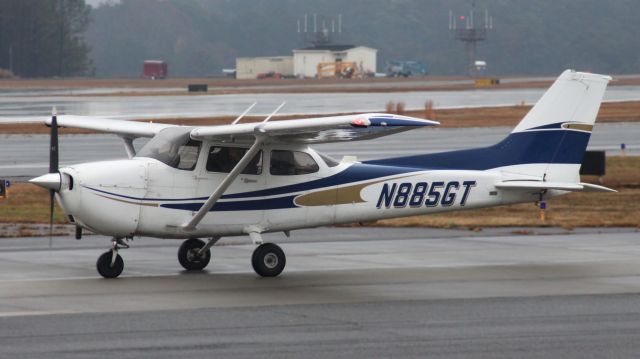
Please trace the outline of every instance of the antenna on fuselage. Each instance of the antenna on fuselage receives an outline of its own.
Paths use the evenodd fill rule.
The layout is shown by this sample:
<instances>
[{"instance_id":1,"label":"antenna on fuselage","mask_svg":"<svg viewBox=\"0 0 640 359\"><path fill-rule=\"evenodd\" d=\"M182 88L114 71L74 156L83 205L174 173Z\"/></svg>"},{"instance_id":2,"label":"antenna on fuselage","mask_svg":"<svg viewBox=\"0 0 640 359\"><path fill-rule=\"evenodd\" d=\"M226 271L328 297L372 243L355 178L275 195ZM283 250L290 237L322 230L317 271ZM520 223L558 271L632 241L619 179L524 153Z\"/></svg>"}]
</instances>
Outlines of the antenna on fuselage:
<instances>
[{"instance_id":1,"label":"antenna on fuselage","mask_svg":"<svg viewBox=\"0 0 640 359\"><path fill-rule=\"evenodd\" d=\"M271 114L262 121L264 123L268 122L286 103L286 101L283 101Z\"/></svg>"},{"instance_id":2,"label":"antenna on fuselage","mask_svg":"<svg viewBox=\"0 0 640 359\"><path fill-rule=\"evenodd\" d=\"M254 102L253 104L249 106L246 110L233 121L232 124L233 125L237 124L257 103L258 102Z\"/></svg>"}]
</instances>

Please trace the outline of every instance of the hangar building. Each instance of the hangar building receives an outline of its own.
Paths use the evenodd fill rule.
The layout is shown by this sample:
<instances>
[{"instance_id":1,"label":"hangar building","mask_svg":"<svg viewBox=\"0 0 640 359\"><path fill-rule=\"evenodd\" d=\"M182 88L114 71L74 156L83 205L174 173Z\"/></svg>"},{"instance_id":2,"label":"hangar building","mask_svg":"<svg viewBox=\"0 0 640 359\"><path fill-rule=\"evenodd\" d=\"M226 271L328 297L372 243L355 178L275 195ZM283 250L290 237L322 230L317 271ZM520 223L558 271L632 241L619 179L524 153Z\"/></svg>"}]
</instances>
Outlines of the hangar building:
<instances>
[{"instance_id":1,"label":"hangar building","mask_svg":"<svg viewBox=\"0 0 640 359\"><path fill-rule=\"evenodd\" d=\"M317 73L317 64L325 62L347 61L356 63L359 73L376 72L377 62L377 49L362 46L325 44L327 45L319 45L293 50L293 72L296 77L315 77Z\"/></svg>"},{"instance_id":2,"label":"hangar building","mask_svg":"<svg viewBox=\"0 0 640 359\"><path fill-rule=\"evenodd\" d=\"M279 74L283 76L291 76L294 74L293 63L293 56L279 56L275 57L244 57L236 58L236 79L256 79L259 74L265 74L271 72Z\"/></svg>"}]
</instances>

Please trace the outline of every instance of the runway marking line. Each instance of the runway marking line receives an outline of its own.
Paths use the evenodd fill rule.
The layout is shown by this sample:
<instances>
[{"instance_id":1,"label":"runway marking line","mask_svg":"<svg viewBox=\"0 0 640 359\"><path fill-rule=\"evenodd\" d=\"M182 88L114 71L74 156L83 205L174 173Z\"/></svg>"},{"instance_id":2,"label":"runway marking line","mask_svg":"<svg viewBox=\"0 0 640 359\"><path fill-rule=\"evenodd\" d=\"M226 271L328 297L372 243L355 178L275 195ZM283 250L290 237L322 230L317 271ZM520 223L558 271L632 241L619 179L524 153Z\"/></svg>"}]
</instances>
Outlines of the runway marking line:
<instances>
[{"instance_id":1,"label":"runway marking line","mask_svg":"<svg viewBox=\"0 0 640 359\"><path fill-rule=\"evenodd\" d=\"M0 318L12 317L33 316L52 315L71 314L80 313L75 311L69 310L45 310L37 311L24 311L0 312Z\"/></svg>"}]
</instances>

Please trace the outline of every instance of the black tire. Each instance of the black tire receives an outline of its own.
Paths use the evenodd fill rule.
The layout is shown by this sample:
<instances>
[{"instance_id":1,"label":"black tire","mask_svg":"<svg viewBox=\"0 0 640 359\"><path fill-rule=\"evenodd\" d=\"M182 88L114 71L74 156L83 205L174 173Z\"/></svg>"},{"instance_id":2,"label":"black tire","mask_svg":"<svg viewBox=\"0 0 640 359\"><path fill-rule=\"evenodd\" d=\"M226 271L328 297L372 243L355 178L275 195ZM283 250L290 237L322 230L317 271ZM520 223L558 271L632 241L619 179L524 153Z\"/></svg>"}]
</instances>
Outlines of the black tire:
<instances>
[{"instance_id":1,"label":"black tire","mask_svg":"<svg viewBox=\"0 0 640 359\"><path fill-rule=\"evenodd\" d=\"M178 260L182 267L190 271L199 271L204 269L209 264L211 257L211 251L207 250L202 257L196 255L199 250L205 246L205 242L198 239L188 239L182 243L178 251Z\"/></svg>"},{"instance_id":2,"label":"black tire","mask_svg":"<svg viewBox=\"0 0 640 359\"><path fill-rule=\"evenodd\" d=\"M284 270L286 263L286 258L284 253L278 245L271 243L264 243L255 249L252 256L252 265L255 272L262 277L274 277L279 275Z\"/></svg>"},{"instance_id":3,"label":"black tire","mask_svg":"<svg viewBox=\"0 0 640 359\"><path fill-rule=\"evenodd\" d=\"M119 276L122 272L124 268L124 261L120 255L116 254L116 258L112 267L112 259L113 251L110 250L102 254L98 259L96 263L96 267L98 272L102 277L107 278L115 278Z\"/></svg>"}]
</instances>

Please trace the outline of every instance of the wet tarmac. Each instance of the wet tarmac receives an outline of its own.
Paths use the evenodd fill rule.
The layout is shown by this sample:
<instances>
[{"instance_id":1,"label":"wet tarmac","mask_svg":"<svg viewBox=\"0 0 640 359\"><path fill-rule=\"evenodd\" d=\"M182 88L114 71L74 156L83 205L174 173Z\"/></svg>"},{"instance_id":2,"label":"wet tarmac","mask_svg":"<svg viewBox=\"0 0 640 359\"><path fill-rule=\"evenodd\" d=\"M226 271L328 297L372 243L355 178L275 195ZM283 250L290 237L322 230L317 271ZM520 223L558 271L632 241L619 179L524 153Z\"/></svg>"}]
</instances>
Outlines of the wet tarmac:
<instances>
[{"instance_id":1,"label":"wet tarmac","mask_svg":"<svg viewBox=\"0 0 640 359\"><path fill-rule=\"evenodd\" d=\"M640 348L640 261L640 237L635 229L578 230L540 229L541 235L513 235L516 229L484 230L480 232L453 230L362 228L325 228L293 232L292 240L280 235L270 235L268 240L279 242L287 254L287 267L281 277L268 279L256 277L249 265L252 248L247 239L227 239L213 249L213 259L206 272L197 274L184 273L175 259L179 241L136 239L131 249L121 252L126 261L123 277L111 281L97 277L93 262L108 245L108 237L87 236L79 242L69 237L54 237L52 250L47 248L47 238L2 239L0 246L0 357L57 357L182 358L186 356L237 358L273 357L282 358L370 358L375 357L518 358L634 358Z\"/></svg>"},{"instance_id":2,"label":"wet tarmac","mask_svg":"<svg viewBox=\"0 0 640 359\"><path fill-rule=\"evenodd\" d=\"M388 101L405 102L405 109L423 109L426 101L433 101L435 108L482 107L535 103L546 89L510 89L504 90L478 89L461 91L431 91L356 93L268 93L221 95L167 96L69 96L53 95L33 96L22 93L10 93L0 96L0 122L31 122L40 121L51 114L52 107L56 107L59 113L127 119L137 119L202 117L232 115L238 115L254 102L259 102L251 113L255 115L268 115L284 101L288 102L279 114L318 114L352 112L383 111ZM640 86L611 86L606 92L604 101L621 101L640 100Z\"/></svg>"}]
</instances>

